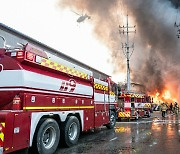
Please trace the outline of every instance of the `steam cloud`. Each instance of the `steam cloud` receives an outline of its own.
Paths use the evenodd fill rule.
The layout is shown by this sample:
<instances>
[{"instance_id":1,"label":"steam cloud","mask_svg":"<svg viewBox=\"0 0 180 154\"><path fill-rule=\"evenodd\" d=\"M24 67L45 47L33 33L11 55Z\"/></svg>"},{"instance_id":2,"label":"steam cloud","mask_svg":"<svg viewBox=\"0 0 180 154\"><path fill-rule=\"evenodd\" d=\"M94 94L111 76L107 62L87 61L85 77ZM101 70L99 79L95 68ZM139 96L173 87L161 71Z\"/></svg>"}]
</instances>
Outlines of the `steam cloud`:
<instances>
[{"instance_id":1,"label":"steam cloud","mask_svg":"<svg viewBox=\"0 0 180 154\"><path fill-rule=\"evenodd\" d=\"M118 25L123 25L122 21L118 18L117 13L128 10L128 13L131 18L131 25L134 25L135 22L137 26L137 32L135 40L135 50L133 54L130 62L131 72L131 81L139 83L145 85L146 90L150 91L154 91L156 90L160 92L164 87L167 80L172 81L176 87L180 84L180 66L179 68L180 60L180 40L177 39L176 35L176 31L174 25L177 9L180 9L180 0L63 0L59 3L62 8L67 7L81 11L83 8L85 12L93 17L91 21L95 25L94 30L96 37L108 46L111 52L112 57L111 57L115 72L121 72L126 70L125 58L120 50L116 50L121 47L120 40L120 36L118 30Z\"/></svg>"}]
</instances>

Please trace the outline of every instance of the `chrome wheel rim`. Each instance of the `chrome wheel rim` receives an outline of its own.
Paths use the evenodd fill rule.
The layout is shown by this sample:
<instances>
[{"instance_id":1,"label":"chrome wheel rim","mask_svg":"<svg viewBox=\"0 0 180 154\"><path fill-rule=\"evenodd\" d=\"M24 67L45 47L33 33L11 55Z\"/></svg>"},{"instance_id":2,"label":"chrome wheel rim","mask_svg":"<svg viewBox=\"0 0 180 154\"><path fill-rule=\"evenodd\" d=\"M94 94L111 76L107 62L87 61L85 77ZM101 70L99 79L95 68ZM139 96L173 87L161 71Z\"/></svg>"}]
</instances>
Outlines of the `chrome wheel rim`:
<instances>
[{"instance_id":1,"label":"chrome wheel rim","mask_svg":"<svg viewBox=\"0 0 180 154\"><path fill-rule=\"evenodd\" d=\"M110 124L113 125L115 125L115 120L116 122L115 117L112 113L110 119Z\"/></svg>"},{"instance_id":2,"label":"chrome wheel rim","mask_svg":"<svg viewBox=\"0 0 180 154\"><path fill-rule=\"evenodd\" d=\"M68 131L68 135L70 140L75 140L77 136L78 132L78 127L76 123L74 121L70 126Z\"/></svg>"},{"instance_id":3,"label":"chrome wheel rim","mask_svg":"<svg viewBox=\"0 0 180 154\"><path fill-rule=\"evenodd\" d=\"M53 127L49 127L45 129L42 136L42 140L43 146L46 148L44 149L49 149L54 145L56 138L56 132L54 128Z\"/></svg>"}]
</instances>

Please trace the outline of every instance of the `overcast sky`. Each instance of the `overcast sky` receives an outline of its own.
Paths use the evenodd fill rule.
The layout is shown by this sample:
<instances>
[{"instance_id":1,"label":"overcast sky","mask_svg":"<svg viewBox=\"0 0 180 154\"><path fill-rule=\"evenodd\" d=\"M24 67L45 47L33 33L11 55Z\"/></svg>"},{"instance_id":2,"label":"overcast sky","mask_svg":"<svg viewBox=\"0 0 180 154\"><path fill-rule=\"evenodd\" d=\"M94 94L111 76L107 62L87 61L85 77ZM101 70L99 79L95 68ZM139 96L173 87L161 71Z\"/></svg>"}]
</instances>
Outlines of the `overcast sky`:
<instances>
[{"instance_id":1,"label":"overcast sky","mask_svg":"<svg viewBox=\"0 0 180 154\"><path fill-rule=\"evenodd\" d=\"M0 0L1 7L0 12L0 22L35 39L68 55L98 70L111 75L114 81L125 81L125 72L120 72L120 74L113 74L113 69L111 63L107 63L110 58L109 49L97 39L93 33L93 26L91 23L92 18L91 20L87 20L83 23L79 24L76 21L78 16L69 9L61 9L58 5L58 0Z\"/></svg>"}]
</instances>

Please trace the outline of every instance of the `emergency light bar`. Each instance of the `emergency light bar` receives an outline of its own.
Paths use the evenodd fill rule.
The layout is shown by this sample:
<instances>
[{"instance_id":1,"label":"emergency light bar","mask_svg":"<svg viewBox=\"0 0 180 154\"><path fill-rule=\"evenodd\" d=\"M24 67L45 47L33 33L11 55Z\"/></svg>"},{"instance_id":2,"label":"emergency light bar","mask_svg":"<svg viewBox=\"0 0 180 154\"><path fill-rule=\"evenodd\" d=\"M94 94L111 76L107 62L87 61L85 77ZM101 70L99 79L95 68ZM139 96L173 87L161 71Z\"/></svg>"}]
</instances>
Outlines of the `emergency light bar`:
<instances>
[{"instance_id":1,"label":"emergency light bar","mask_svg":"<svg viewBox=\"0 0 180 154\"><path fill-rule=\"evenodd\" d=\"M44 58L48 59L48 57L44 50L43 50L28 43L27 43L25 47L25 51L29 52Z\"/></svg>"},{"instance_id":2,"label":"emergency light bar","mask_svg":"<svg viewBox=\"0 0 180 154\"><path fill-rule=\"evenodd\" d=\"M25 46L23 51L12 52L11 55L12 57L16 57L17 59L21 61L25 60L31 62L39 63L40 65L42 58L44 58L48 59L48 57L44 50L43 50L28 43Z\"/></svg>"},{"instance_id":3,"label":"emergency light bar","mask_svg":"<svg viewBox=\"0 0 180 154\"><path fill-rule=\"evenodd\" d=\"M22 50L12 51L11 53L11 57L15 57L20 62L28 62L40 65L44 67L47 67L54 70L69 74L70 75L71 75L86 79L93 79L89 78L92 77L86 73L84 73L73 68L66 66L63 65L49 59L45 51L27 43L24 47L24 49Z\"/></svg>"}]
</instances>

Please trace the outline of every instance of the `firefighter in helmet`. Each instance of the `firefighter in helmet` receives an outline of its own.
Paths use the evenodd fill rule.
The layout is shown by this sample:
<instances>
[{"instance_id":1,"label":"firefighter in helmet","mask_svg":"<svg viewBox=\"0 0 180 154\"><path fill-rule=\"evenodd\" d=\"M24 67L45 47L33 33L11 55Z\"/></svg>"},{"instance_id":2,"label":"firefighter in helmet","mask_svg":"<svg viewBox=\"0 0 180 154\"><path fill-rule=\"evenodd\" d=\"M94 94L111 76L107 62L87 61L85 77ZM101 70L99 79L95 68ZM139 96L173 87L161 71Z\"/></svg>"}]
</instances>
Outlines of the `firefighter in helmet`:
<instances>
[{"instance_id":1,"label":"firefighter in helmet","mask_svg":"<svg viewBox=\"0 0 180 154\"><path fill-rule=\"evenodd\" d=\"M177 117L179 110L179 106L177 102L175 102L174 107L174 111Z\"/></svg>"},{"instance_id":2,"label":"firefighter in helmet","mask_svg":"<svg viewBox=\"0 0 180 154\"><path fill-rule=\"evenodd\" d=\"M166 112L167 108L167 105L163 102L161 105L162 117L165 117Z\"/></svg>"}]
</instances>

